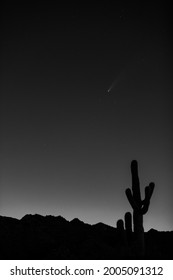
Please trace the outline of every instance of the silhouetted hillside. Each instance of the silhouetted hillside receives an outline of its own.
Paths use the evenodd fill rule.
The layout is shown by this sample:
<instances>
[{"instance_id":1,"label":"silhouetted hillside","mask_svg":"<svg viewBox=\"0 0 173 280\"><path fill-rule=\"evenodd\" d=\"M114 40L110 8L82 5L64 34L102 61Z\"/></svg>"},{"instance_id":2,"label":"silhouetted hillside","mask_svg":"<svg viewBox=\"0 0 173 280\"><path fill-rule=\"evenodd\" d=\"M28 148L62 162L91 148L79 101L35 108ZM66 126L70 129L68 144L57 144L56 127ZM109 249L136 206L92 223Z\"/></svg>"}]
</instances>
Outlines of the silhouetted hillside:
<instances>
[{"instance_id":1,"label":"silhouetted hillside","mask_svg":"<svg viewBox=\"0 0 173 280\"><path fill-rule=\"evenodd\" d=\"M0 259L136 259L136 257L124 241L123 237L124 232L120 234L116 228L100 223L93 225L87 224L76 218L69 222L61 216L43 216L35 214L36 215L26 215L20 220L8 217L0 216ZM156 230L151 229L149 232L145 233L146 251L145 259L173 259L173 232L159 232Z\"/></svg>"}]
</instances>

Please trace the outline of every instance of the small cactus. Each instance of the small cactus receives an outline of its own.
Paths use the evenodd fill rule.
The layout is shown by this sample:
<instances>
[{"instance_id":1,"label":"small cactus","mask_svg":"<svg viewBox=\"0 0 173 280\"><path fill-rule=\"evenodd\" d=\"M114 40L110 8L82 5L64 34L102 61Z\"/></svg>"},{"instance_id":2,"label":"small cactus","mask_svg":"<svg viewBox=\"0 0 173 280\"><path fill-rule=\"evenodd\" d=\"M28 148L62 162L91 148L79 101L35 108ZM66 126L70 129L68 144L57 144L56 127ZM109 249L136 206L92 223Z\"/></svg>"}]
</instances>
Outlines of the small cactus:
<instances>
[{"instance_id":1,"label":"small cactus","mask_svg":"<svg viewBox=\"0 0 173 280\"><path fill-rule=\"evenodd\" d=\"M132 216L130 212L126 212L128 213L125 213L125 225L127 240L128 245L131 246L132 240Z\"/></svg>"},{"instance_id":2,"label":"small cactus","mask_svg":"<svg viewBox=\"0 0 173 280\"><path fill-rule=\"evenodd\" d=\"M132 255L131 247L132 241L132 217L130 212L127 212L124 217L125 222L121 219L120 218L117 222L117 225L118 239L121 245L121 249L120 251L121 257L131 257ZM124 225L125 223L125 228L124 229Z\"/></svg>"},{"instance_id":3,"label":"small cactus","mask_svg":"<svg viewBox=\"0 0 173 280\"><path fill-rule=\"evenodd\" d=\"M138 174L138 164L136 160L133 160L131 163L132 184L132 192L130 188L126 189L126 195L133 209L133 224L134 228L135 246L136 256L143 257L145 254L144 234L143 221L143 215L147 213L149 206L151 197L153 193L154 189L154 183L150 183L149 186L145 187L145 196L144 200L141 199L140 186ZM128 219L131 219L126 217L128 224Z\"/></svg>"},{"instance_id":4,"label":"small cactus","mask_svg":"<svg viewBox=\"0 0 173 280\"><path fill-rule=\"evenodd\" d=\"M126 236L124 228L124 221L121 219L120 218L117 222L117 226L118 240L119 240L121 244L126 245L127 242L126 243L126 239L127 241Z\"/></svg>"}]
</instances>

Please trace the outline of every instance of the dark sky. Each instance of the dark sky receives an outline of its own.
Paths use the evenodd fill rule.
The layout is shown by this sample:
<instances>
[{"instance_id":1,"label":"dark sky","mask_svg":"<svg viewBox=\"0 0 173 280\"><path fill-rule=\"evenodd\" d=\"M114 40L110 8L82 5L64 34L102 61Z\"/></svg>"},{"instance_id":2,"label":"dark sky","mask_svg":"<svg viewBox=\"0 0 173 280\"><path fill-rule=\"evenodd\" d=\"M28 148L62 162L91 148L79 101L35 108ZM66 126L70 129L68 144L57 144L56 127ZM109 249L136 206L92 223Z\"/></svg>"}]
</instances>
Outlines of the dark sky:
<instances>
[{"instance_id":1,"label":"dark sky","mask_svg":"<svg viewBox=\"0 0 173 280\"><path fill-rule=\"evenodd\" d=\"M115 226L118 219L123 217L131 208L125 195L125 188L131 186L130 161L134 159L138 159L142 193L145 186L154 181L156 185L149 211L144 218L144 229L173 230L172 204L173 194L173 183L172 166L173 162L172 105L172 64L170 6L162 3L149 1L148 5L140 0L138 5L131 3L127 6L121 1L114 1L108 5L98 2L97 7L65 3L64 5L49 3L30 4L23 1L23 5L5 3L1 13L2 17L1 44L1 64L0 143L0 214L20 218L27 213L38 213L44 215L61 215L70 220L76 217L88 223L102 222ZM107 92L113 82L113 90Z\"/></svg>"}]
</instances>

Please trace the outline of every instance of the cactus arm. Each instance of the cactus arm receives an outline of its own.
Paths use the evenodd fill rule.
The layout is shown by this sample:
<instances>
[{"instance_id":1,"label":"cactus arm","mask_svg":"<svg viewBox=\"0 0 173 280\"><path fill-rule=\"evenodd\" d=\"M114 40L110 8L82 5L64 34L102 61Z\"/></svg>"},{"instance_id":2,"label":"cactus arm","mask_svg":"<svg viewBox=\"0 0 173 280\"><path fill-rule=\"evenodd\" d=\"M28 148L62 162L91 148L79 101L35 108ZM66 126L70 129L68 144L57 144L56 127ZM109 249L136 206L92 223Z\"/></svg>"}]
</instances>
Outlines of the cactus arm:
<instances>
[{"instance_id":1,"label":"cactus arm","mask_svg":"<svg viewBox=\"0 0 173 280\"><path fill-rule=\"evenodd\" d=\"M141 200L140 207L137 205L140 203L137 204L134 198L130 189L129 188L125 190L126 194L126 195L128 199L130 204L132 205L130 206L134 209L133 210L141 211L140 210L142 206L142 202Z\"/></svg>"},{"instance_id":2,"label":"cactus arm","mask_svg":"<svg viewBox=\"0 0 173 280\"><path fill-rule=\"evenodd\" d=\"M146 201L150 201L152 195L154 190L154 185L155 187L154 183L150 183L149 186L145 187L145 195L144 204L145 202Z\"/></svg>"},{"instance_id":3,"label":"cactus arm","mask_svg":"<svg viewBox=\"0 0 173 280\"><path fill-rule=\"evenodd\" d=\"M139 203L140 205L141 199L140 188L140 184L138 174L138 165L136 160L133 160L131 164L131 168L132 180L132 190L134 199L138 205Z\"/></svg>"},{"instance_id":4,"label":"cactus arm","mask_svg":"<svg viewBox=\"0 0 173 280\"><path fill-rule=\"evenodd\" d=\"M150 183L149 186L145 187L145 198L142 203L143 205L141 210L141 214L143 215L147 213L150 203L150 200L154 190L155 185L153 184L155 183Z\"/></svg>"},{"instance_id":5,"label":"cactus arm","mask_svg":"<svg viewBox=\"0 0 173 280\"><path fill-rule=\"evenodd\" d=\"M149 185L149 198L150 200L153 193L155 186L155 185L152 181Z\"/></svg>"},{"instance_id":6,"label":"cactus arm","mask_svg":"<svg viewBox=\"0 0 173 280\"><path fill-rule=\"evenodd\" d=\"M136 207L132 194L131 190L128 188L128 190L127 188L125 192L127 197L130 204L133 209Z\"/></svg>"},{"instance_id":7,"label":"cactus arm","mask_svg":"<svg viewBox=\"0 0 173 280\"><path fill-rule=\"evenodd\" d=\"M145 203L141 209L140 208L140 213L141 215L145 215L147 213L149 206L149 202L150 201L146 202Z\"/></svg>"}]
</instances>

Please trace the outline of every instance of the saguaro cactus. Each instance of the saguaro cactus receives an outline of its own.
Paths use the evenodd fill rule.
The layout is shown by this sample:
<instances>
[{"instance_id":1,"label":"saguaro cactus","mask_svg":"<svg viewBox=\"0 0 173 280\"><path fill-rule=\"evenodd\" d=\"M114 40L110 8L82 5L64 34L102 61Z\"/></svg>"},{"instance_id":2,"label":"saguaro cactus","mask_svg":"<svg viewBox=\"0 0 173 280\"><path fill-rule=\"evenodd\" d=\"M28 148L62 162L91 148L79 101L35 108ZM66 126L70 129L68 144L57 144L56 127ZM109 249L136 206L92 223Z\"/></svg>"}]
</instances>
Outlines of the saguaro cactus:
<instances>
[{"instance_id":1,"label":"saguaro cactus","mask_svg":"<svg viewBox=\"0 0 173 280\"><path fill-rule=\"evenodd\" d=\"M143 257L145 254L144 233L143 222L143 215L147 213L149 207L150 201L154 188L154 183L150 183L149 186L145 187L145 196L144 200L141 199L140 186L140 184L138 174L138 164L136 160L133 160L131 163L132 184L132 192L130 188L126 189L126 195L133 209L133 225L134 229L135 245L135 250L136 256Z\"/></svg>"},{"instance_id":2,"label":"saguaro cactus","mask_svg":"<svg viewBox=\"0 0 173 280\"><path fill-rule=\"evenodd\" d=\"M117 226L118 238L121 244L125 245L123 246L127 245L127 241L125 232L124 227L124 221L121 219L120 218L117 222Z\"/></svg>"},{"instance_id":3,"label":"saguaro cactus","mask_svg":"<svg viewBox=\"0 0 173 280\"><path fill-rule=\"evenodd\" d=\"M125 218L125 226L127 238L127 242L129 246L131 246L132 240L132 216L130 212L126 212L125 215L124 220Z\"/></svg>"},{"instance_id":4,"label":"saguaro cactus","mask_svg":"<svg viewBox=\"0 0 173 280\"><path fill-rule=\"evenodd\" d=\"M117 228L119 235L120 237L121 235L121 241L124 241L121 243L127 244L125 245L130 245L132 241L132 216L130 212L126 212L124 217L125 223L124 222L122 219L119 219L117 222Z\"/></svg>"},{"instance_id":5,"label":"saguaro cactus","mask_svg":"<svg viewBox=\"0 0 173 280\"><path fill-rule=\"evenodd\" d=\"M132 235L132 217L130 212L126 212L124 218L125 222L121 219L117 221L117 227L118 239L121 246L120 253L121 257L131 257L132 255L131 249Z\"/></svg>"}]
</instances>

